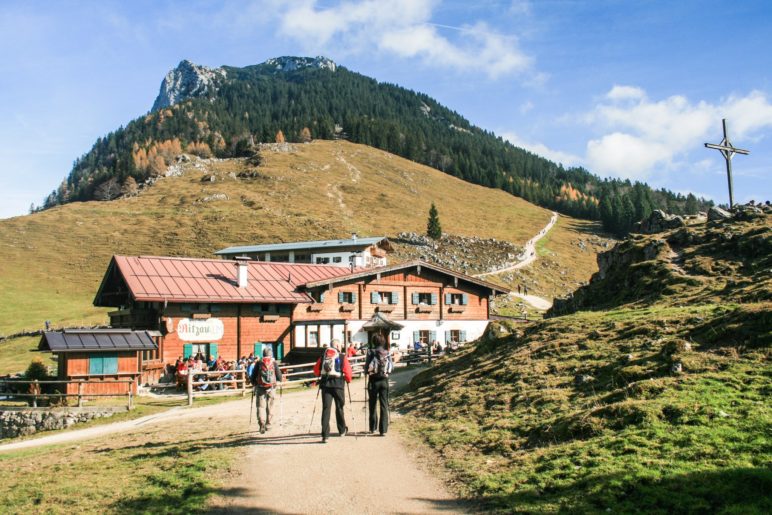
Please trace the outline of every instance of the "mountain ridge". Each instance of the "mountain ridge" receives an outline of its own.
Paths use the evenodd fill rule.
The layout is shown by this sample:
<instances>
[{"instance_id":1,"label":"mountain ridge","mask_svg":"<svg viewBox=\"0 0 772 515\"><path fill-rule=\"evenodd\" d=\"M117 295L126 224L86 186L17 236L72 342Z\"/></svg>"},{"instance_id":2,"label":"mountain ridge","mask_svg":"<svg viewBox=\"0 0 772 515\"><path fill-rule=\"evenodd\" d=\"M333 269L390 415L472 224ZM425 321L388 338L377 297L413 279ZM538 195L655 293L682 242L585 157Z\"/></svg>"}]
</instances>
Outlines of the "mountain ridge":
<instances>
[{"instance_id":1,"label":"mountain ridge","mask_svg":"<svg viewBox=\"0 0 772 515\"><path fill-rule=\"evenodd\" d=\"M582 168L566 168L518 147L475 125L427 95L376 80L351 71L323 57L311 58L284 56L251 66L208 68L184 61L164 78L157 105L165 105L98 139L90 151L76 160L68 177L45 200L43 209L68 202L107 197L103 191L130 178L140 183L164 172L178 154L185 151L219 157L238 157L253 154L255 142L273 142L279 137L294 142L316 139L347 139L396 154L476 184L497 188L563 214L603 221L605 228L622 234L656 207L680 214L706 208L711 202L623 180L601 179Z\"/></svg>"}]
</instances>

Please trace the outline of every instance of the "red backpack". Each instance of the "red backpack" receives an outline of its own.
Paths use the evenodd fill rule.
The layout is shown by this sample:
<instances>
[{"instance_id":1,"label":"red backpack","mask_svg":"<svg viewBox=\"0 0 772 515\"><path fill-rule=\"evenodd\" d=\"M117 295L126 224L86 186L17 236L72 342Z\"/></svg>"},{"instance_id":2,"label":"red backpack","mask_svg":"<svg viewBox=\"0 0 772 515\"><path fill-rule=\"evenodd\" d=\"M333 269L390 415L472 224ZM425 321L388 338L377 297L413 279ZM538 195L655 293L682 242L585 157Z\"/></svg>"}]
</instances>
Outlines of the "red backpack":
<instances>
[{"instance_id":1,"label":"red backpack","mask_svg":"<svg viewBox=\"0 0 772 515\"><path fill-rule=\"evenodd\" d=\"M265 357L258 363L259 369L257 376L257 386L264 388L273 388L276 384L276 378L274 360L272 357Z\"/></svg>"}]
</instances>

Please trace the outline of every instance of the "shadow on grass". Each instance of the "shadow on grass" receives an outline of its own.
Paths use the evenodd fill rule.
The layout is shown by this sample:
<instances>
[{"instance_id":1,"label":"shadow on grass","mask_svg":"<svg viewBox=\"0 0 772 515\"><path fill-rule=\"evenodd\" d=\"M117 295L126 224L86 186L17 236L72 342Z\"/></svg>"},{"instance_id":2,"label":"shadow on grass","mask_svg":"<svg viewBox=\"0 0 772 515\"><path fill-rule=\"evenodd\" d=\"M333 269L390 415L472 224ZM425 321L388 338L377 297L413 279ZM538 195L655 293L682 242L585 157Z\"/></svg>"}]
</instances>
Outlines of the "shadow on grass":
<instances>
[{"instance_id":1,"label":"shadow on grass","mask_svg":"<svg viewBox=\"0 0 772 515\"><path fill-rule=\"evenodd\" d=\"M523 492L486 497L486 508L495 510L533 512L552 511L559 507L561 511L580 513L611 512L616 513L652 513L675 514L700 513L728 513L759 514L772 513L772 468L768 467L753 468L733 468L697 472L654 479L631 477L625 473L599 476L592 476L568 483L562 480L560 486L547 484Z\"/></svg>"}]
</instances>

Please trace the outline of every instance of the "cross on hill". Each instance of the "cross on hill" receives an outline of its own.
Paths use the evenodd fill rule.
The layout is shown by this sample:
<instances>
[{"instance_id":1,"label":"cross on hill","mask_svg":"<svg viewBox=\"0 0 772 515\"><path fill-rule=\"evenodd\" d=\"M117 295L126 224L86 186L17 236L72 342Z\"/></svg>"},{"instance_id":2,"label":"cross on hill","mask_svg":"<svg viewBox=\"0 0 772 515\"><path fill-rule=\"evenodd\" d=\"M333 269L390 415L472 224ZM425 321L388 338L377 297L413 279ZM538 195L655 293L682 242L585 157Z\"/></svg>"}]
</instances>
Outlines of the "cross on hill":
<instances>
[{"instance_id":1,"label":"cross on hill","mask_svg":"<svg viewBox=\"0 0 772 515\"><path fill-rule=\"evenodd\" d=\"M705 148L715 149L720 151L724 157L726 162L729 193L729 208L733 208L733 185L731 161L735 153L745 155L749 154L748 150L741 149L734 147L728 139L726 119L722 119L724 139L718 144L705 143Z\"/></svg>"}]
</instances>

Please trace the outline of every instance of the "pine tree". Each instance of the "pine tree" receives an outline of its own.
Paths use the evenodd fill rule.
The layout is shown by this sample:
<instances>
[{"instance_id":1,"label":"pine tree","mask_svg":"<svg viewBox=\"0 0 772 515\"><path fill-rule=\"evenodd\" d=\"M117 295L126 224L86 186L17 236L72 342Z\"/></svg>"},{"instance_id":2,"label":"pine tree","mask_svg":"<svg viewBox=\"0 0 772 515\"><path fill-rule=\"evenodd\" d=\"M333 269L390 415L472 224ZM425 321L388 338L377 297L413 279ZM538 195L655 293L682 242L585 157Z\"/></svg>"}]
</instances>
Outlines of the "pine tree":
<instances>
[{"instance_id":1,"label":"pine tree","mask_svg":"<svg viewBox=\"0 0 772 515\"><path fill-rule=\"evenodd\" d=\"M442 231L437 208L433 202L432 202L427 223L427 236L433 239L440 239L442 235Z\"/></svg>"}]
</instances>

